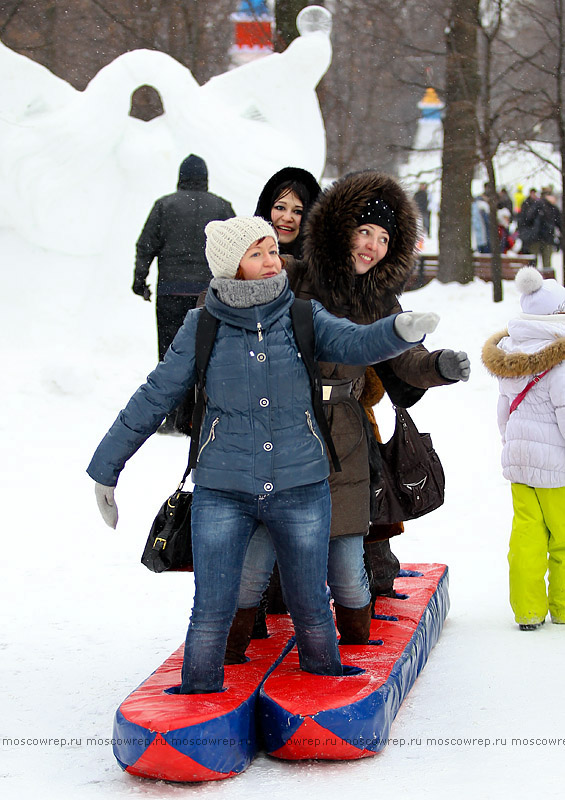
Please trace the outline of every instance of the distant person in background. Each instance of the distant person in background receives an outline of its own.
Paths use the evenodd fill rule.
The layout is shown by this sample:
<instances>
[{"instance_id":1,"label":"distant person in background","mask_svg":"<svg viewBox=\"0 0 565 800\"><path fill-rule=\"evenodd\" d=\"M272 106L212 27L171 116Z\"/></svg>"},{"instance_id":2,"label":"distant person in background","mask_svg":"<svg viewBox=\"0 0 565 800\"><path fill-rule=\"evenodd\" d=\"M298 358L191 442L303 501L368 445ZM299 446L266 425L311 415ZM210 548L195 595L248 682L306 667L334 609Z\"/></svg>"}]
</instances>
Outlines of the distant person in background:
<instances>
[{"instance_id":1,"label":"distant person in background","mask_svg":"<svg viewBox=\"0 0 565 800\"><path fill-rule=\"evenodd\" d=\"M539 200L534 208L535 214L532 228L534 237L530 244L530 250L536 257L541 255L542 267L545 272L550 271L552 255L560 246L561 238L561 212L557 205L555 197L551 193L549 189L543 189Z\"/></svg>"},{"instance_id":2,"label":"distant person in background","mask_svg":"<svg viewBox=\"0 0 565 800\"><path fill-rule=\"evenodd\" d=\"M531 246L532 242L536 240L536 220L538 207L540 199L535 188L530 188L528 197L524 199L517 222L518 232L519 237L522 242L521 253L532 253Z\"/></svg>"},{"instance_id":3,"label":"distant person in background","mask_svg":"<svg viewBox=\"0 0 565 800\"><path fill-rule=\"evenodd\" d=\"M512 200L507 192L506 188L502 187L498 192L497 209L507 209L510 213L510 221L512 221L513 213L513 207Z\"/></svg>"},{"instance_id":4,"label":"distant person in background","mask_svg":"<svg viewBox=\"0 0 565 800\"><path fill-rule=\"evenodd\" d=\"M428 183L422 182L414 195L414 200L421 216L423 230L426 236L430 236L430 212L428 190Z\"/></svg>"},{"instance_id":5,"label":"distant person in background","mask_svg":"<svg viewBox=\"0 0 565 800\"><path fill-rule=\"evenodd\" d=\"M490 253L489 222L489 205L482 195L478 195L473 201L471 205L471 225L475 248L478 253Z\"/></svg>"},{"instance_id":6,"label":"distant person in background","mask_svg":"<svg viewBox=\"0 0 565 800\"><path fill-rule=\"evenodd\" d=\"M525 195L523 191L523 187L520 183L517 186L516 192L514 193L513 200L514 205L513 210L514 215L516 218L519 214L523 203L525 198Z\"/></svg>"},{"instance_id":7,"label":"distant person in background","mask_svg":"<svg viewBox=\"0 0 565 800\"><path fill-rule=\"evenodd\" d=\"M498 232L500 243L500 252L503 254L514 247L516 240L509 230L511 219L511 212L507 207L497 209Z\"/></svg>"},{"instance_id":8,"label":"distant person in background","mask_svg":"<svg viewBox=\"0 0 565 800\"><path fill-rule=\"evenodd\" d=\"M319 195L321 188L312 174L306 170L295 167L285 167L276 173L268 180L260 194L254 216L259 216L272 224L277 233L280 253L284 255L291 255L297 258L301 257L303 234L303 227L311 205Z\"/></svg>"},{"instance_id":9,"label":"distant person in background","mask_svg":"<svg viewBox=\"0 0 565 800\"><path fill-rule=\"evenodd\" d=\"M211 276L205 256L205 240L204 227L212 220L225 220L236 215L228 201L208 191L208 172L206 162L200 157L191 153L182 163L179 170L177 191L156 201L149 215L136 245L136 261L132 291L149 302L152 293L146 282L153 259L158 258L158 275L156 308L159 360L162 361L169 346L183 322L188 310L194 308L199 294L208 286ZM165 420L159 429L159 433L175 433L175 415L173 411Z\"/></svg>"}]
</instances>

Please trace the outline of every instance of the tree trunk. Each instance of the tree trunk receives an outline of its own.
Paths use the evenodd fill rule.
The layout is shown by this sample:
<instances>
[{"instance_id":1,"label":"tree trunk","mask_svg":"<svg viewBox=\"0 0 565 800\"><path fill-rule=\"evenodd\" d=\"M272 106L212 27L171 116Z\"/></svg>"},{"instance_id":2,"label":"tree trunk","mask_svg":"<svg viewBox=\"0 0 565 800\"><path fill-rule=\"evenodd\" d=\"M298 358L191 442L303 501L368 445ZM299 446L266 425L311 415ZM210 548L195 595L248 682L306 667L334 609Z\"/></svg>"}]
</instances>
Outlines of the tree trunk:
<instances>
[{"instance_id":1,"label":"tree trunk","mask_svg":"<svg viewBox=\"0 0 565 800\"><path fill-rule=\"evenodd\" d=\"M440 210L438 279L442 282L457 281L461 283L469 282L473 276L471 241L471 183L476 162L475 119L478 90L477 63L477 18L480 0L452 0L451 16L446 35L447 58L446 75L446 109L444 121L444 139L442 165L442 194Z\"/></svg>"},{"instance_id":2,"label":"tree trunk","mask_svg":"<svg viewBox=\"0 0 565 800\"><path fill-rule=\"evenodd\" d=\"M299 12L310 3L300 0L278 0L275 4L275 25L274 48L276 52L283 52L294 39L298 37L298 31L296 27L296 18Z\"/></svg>"},{"instance_id":3,"label":"tree trunk","mask_svg":"<svg viewBox=\"0 0 565 800\"><path fill-rule=\"evenodd\" d=\"M556 7L558 28L558 52L556 78L556 101L555 105L560 154L561 158L561 190L562 196L561 207L561 234L560 238L563 286L565 283L565 106L563 69L565 65L565 45L564 40L565 30L565 8L563 0L560 0Z\"/></svg>"},{"instance_id":4,"label":"tree trunk","mask_svg":"<svg viewBox=\"0 0 565 800\"><path fill-rule=\"evenodd\" d=\"M497 208L497 193L495 181L495 174L492 158L485 163L489 180L487 190L487 197L489 205L489 237L491 244L491 277L493 288L493 302L501 302L503 298L502 287L502 270L500 240L498 233Z\"/></svg>"}]
</instances>

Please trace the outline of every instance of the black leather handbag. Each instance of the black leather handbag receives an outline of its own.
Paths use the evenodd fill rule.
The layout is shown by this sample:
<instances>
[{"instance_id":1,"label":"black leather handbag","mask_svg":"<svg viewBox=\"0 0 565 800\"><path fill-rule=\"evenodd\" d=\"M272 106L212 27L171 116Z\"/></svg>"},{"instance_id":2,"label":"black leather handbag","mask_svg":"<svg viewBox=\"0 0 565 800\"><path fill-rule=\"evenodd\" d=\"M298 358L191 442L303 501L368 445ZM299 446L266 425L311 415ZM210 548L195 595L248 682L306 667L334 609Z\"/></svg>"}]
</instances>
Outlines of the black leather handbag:
<instances>
[{"instance_id":1,"label":"black leather handbag","mask_svg":"<svg viewBox=\"0 0 565 800\"><path fill-rule=\"evenodd\" d=\"M376 442L381 457L380 476L372 471L371 488L371 510L370 514L372 523L387 524L414 519L431 512L443 504L445 491L445 477L443 468L435 450L429 433L420 433L407 411L395 406L396 421L393 435L387 443Z\"/></svg>"},{"instance_id":2,"label":"black leather handbag","mask_svg":"<svg viewBox=\"0 0 565 800\"><path fill-rule=\"evenodd\" d=\"M150 570L157 573L168 571L191 571L193 567L191 533L191 516L192 492L183 490L184 484L189 473L188 469L176 491L164 502L154 520L140 561Z\"/></svg>"},{"instance_id":3,"label":"black leather handbag","mask_svg":"<svg viewBox=\"0 0 565 800\"><path fill-rule=\"evenodd\" d=\"M184 485L191 471L196 465L200 432L205 406L204 390L206 369L215 339L218 320L203 309L197 327L195 348L197 377L194 410L192 418L191 437L188 464L180 483L176 490L162 505L153 522L140 562L153 572L176 571L191 571L193 567L191 525L192 492L184 490Z\"/></svg>"}]
</instances>

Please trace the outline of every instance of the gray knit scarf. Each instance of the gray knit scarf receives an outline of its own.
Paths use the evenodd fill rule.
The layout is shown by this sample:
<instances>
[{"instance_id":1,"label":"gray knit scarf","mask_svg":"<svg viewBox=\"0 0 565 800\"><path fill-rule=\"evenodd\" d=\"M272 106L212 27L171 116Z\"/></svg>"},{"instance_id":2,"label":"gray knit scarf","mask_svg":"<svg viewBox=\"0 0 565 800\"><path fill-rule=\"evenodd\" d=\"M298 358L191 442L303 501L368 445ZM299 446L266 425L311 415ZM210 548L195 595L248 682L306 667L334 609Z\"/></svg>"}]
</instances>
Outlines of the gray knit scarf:
<instances>
[{"instance_id":1,"label":"gray knit scarf","mask_svg":"<svg viewBox=\"0 0 565 800\"><path fill-rule=\"evenodd\" d=\"M278 297L287 285L287 273L283 269L279 274L273 277L259 280L241 280L222 278L213 278L210 283L210 287L215 291L220 301L233 308L246 308L269 303Z\"/></svg>"}]
</instances>

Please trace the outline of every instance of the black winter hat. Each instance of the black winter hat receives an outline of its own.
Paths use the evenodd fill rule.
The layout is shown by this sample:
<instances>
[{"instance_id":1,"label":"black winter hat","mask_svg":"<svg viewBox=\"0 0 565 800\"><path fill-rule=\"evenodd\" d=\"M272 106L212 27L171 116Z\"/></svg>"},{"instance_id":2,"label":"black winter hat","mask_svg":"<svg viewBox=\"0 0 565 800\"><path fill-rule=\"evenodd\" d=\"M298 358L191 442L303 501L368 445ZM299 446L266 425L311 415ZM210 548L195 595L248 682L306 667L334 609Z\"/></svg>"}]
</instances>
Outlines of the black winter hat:
<instances>
[{"instance_id":1,"label":"black winter hat","mask_svg":"<svg viewBox=\"0 0 565 800\"><path fill-rule=\"evenodd\" d=\"M396 217L393 208L383 199L377 195L369 200L357 220L357 225L372 224L380 226L388 232L392 238L396 230Z\"/></svg>"},{"instance_id":2,"label":"black winter hat","mask_svg":"<svg viewBox=\"0 0 565 800\"><path fill-rule=\"evenodd\" d=\"M201 157L192 154L185 158L179 167L179 183L183 182L208 179L208 172L206 163Z\"/></svg>"}]
</instances>

